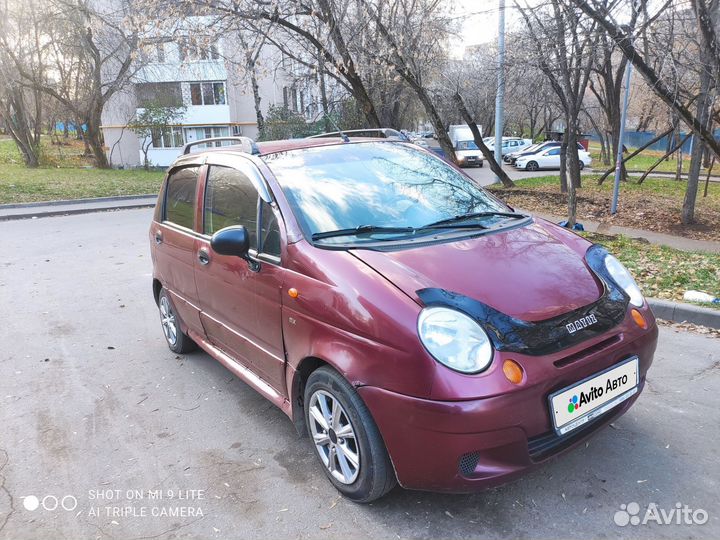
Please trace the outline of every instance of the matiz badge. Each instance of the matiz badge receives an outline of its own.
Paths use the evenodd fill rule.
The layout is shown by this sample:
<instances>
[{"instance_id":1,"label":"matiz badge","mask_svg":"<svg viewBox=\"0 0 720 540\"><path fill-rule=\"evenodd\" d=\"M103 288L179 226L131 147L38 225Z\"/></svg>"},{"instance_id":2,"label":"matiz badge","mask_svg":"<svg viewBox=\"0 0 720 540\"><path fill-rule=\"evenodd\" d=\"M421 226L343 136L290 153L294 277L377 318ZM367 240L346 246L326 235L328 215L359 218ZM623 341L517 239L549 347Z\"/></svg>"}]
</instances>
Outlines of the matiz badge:
<instances>
[{"instance_id":1,"label":"matiz badge","mask_svg":"<svg viewBox=\"0 0 720 540\"><path fill-rule=\"evenodd\" d=\"M583 329L594 324L598 322L594 314L590 314L587 316L579 319L575 321L569 323L565 325L569 333L572 334L579 330Z\"/></svg>"}]
</instances>

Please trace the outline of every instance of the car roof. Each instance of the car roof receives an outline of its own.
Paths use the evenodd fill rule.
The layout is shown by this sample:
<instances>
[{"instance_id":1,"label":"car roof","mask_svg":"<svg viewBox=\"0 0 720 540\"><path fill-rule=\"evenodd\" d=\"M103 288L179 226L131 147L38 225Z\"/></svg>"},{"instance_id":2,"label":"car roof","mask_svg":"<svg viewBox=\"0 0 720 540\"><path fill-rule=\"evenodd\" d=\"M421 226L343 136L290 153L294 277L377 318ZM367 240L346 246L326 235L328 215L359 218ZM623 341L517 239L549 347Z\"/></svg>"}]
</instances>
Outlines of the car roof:
<instances>
[{"instance_id":1,"label":"car roof","mask_svg":"<svg viewBox=\"0 0 720 540\"><path fill-rule=\"evenodd\" d=\"M367 142L382 143L403 142L391 139L382 139L370 137L351 137L349 142L345 142L339 138L294 139L269 141L256 143L258 151L256 155L260 157L271 154L316 147L325 147L351 144ZM171 166L171 168L196 162L206 154L220 152L234 154L240 154L247 155L240 145L227 145L218 147L206 148L200 150L179 156Z\"/></svg>"}]
</instances>

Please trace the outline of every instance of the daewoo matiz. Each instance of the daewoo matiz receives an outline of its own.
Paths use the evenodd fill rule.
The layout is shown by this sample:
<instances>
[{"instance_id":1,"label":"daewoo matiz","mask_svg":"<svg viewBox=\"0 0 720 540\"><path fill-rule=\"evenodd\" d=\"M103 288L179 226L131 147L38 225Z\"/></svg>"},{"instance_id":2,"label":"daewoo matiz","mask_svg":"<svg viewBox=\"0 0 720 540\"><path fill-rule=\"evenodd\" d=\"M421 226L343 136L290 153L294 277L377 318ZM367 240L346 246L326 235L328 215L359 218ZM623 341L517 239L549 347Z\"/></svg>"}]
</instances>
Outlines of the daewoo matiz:
<instances>
[{"instance_id":1,"label":"daewoo matiz","mask_svg":"<svg viewBox=\"0 0 720 540\"><path fill-rule=\"evenodd\" d=\"M343 495L360 503L377 499L398 483L406 488L463 493L506 482L578 443L626 411L642 391L657 343L657 328L652 313L629 272L607 250L549 222L514 211L475 184L458 169L425 150L404 142L357 140L345 138L263 142L236 141L237 145L184 153L168 170L150 230L154 269L153 288L167 342L172 351L185 352L198 345L290 416L300 434L307 434L328 478Z\"/></svg>"}]
</instances>

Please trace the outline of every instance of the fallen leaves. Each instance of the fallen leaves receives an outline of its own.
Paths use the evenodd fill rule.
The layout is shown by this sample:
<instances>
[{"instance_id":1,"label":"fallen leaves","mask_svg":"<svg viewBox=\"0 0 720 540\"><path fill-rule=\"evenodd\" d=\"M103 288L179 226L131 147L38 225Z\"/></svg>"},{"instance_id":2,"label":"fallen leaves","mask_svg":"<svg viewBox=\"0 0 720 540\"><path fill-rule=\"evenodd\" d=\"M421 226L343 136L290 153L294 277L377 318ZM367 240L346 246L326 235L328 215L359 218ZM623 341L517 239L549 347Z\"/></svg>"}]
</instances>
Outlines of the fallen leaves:
<instances>
[{"instance_id":1,"label":"fallen leaves","mask_svg":"<svg viewBox=\"0 0 720 540\"><path fill-rule=\"evenodd\" d=\"M720 199L715 188L707 198L698 197L695 212L696 224L688 226L680 222L683 198L683 190L673 181L650 180L639 186L635 184L623 184L617 213L614 217L609 213L611 193L609 184L598 188L595 178L583 178L583 187L578 190L577 203L577 213L578 221L588 220L704 240L718 240L720 236ZM519 187L513 188L492 187L492 191L510 205L529 211L564 216L567 211L567 199L565 194L559 193L559 179L552 179L545 183L526 186L520 183Z\"/></svg>"}]
</instances>

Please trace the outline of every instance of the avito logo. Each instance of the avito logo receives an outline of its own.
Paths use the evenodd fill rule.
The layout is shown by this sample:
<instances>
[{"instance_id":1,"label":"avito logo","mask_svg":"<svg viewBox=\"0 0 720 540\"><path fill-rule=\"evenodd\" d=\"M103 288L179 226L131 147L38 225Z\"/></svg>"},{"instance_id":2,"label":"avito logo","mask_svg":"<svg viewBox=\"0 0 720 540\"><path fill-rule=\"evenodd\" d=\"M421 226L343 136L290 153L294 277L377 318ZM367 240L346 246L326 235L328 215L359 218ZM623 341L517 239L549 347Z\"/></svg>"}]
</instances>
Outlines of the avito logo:
<instances>
[{"instance_id":1,"label":"avito logo","mask_svg":"<svg viewBox=\"0 0 720 540\"><path fill-rule=\"evenodd\" d=\"M589 403L598 398L627 384L628 382L628 376L625 374L614 379L608 379L604 387L602 386L592 386L589 391L585 392L581 391L579 395L574 395L569 399L568 412L572 413L578 410L581 406Z\"/></svg>"}]
</instances>

